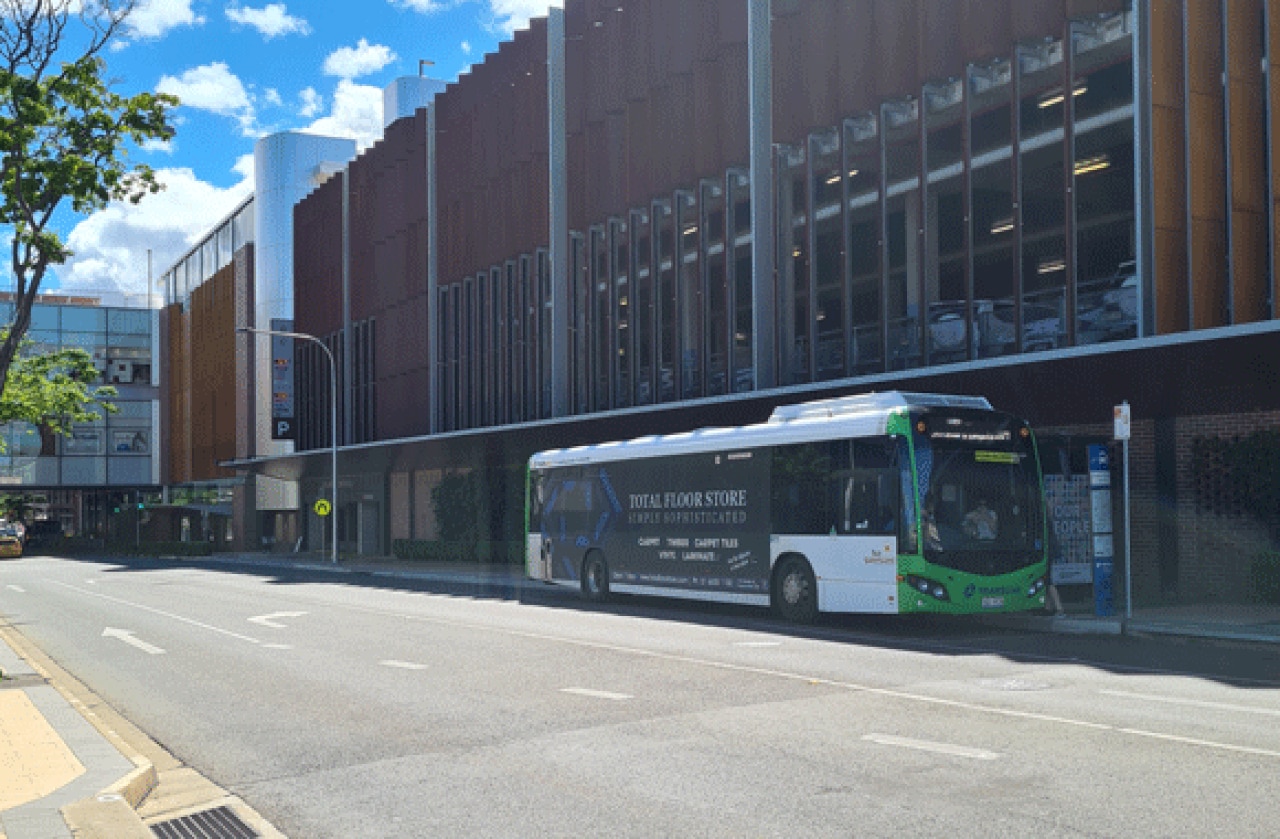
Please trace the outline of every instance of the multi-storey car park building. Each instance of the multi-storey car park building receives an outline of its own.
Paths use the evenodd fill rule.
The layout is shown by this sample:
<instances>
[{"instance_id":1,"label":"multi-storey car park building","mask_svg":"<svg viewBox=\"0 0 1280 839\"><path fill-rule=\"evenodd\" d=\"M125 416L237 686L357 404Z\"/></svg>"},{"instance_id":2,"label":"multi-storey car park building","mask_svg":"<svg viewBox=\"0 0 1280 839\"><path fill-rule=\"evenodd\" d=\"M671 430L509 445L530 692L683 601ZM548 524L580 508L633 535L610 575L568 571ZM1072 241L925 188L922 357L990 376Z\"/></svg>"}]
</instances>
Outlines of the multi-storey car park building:
<instances>
[{"instance_id":1,"label":"multi-storey car park building","mask_svg":"<svg viewBox=\"0 0 1280 839\"><path fill-rule=\"evenodd\" d=\"M520 538L522 463L535 449L764 419L776 404L885 388L981 394L1039 428L1062 525L1071 525L1087 442L1107 440L1114 405L1131 403L1132 587L1138 600L1247 598L1249 558L1276 536L1234 487L1231 448L1257 431L1280 429L1280 301L1275 290L1280 152L1272 122L1280 101L1270 59L1280 48L1280 3L1273 0L695 0L570 0L505 43L296 205L293 228L294 329L320 338L337 353L338 394L330 392L328 360L315 344L297 345L296 453L236 460L245 472L298 481L299 536L316 548L325 527L311 503L331 493L329 443L340 444L337 496L342 550L389 554L394 542L436 536L431 490L452 470L485 476L478 513L492 538ZM1064 558L1089 561L1088 527L1059 526ZM213 314L219 342L232 342L230 318Z\"/></svg>"}]
</instances>

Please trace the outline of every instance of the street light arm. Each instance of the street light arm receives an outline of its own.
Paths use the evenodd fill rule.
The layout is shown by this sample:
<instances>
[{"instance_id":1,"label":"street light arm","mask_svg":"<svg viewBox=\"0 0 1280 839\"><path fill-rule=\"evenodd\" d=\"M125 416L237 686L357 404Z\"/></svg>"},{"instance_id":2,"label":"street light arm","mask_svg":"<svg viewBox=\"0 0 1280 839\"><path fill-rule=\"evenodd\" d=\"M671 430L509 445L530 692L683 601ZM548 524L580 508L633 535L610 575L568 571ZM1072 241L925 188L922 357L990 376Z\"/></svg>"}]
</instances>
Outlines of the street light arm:
<instances>
[{"instance_id":1,"label":"street light arm","mask_svg":"<svg viewBox=\"0 0 1280 839\"><path fill-rule=\"evenodd\" d=\"M338 397L336 363L332 350L318 337L305 333L237 326L235 332L245 334L256 334L310 341L316 344L323 350L328 362L330 373L331 432L331 490L332 514L331 562L336 565L338 560L338 512L337 497L338 481L337 454L338 448L337 401Z\"/></svg>"}]
</instances>

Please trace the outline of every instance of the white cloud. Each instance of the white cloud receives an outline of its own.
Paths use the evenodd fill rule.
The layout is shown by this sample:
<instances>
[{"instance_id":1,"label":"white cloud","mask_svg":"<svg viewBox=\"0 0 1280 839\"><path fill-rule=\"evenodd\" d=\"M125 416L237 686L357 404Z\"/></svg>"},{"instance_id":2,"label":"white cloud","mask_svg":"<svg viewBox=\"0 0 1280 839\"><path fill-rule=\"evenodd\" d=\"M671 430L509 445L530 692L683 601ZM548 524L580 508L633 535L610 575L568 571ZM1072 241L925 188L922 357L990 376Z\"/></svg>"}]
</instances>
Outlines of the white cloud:
<instances>
[{"instance_id":1,"label":"white cloud","mask_svg":"<svg viewBox=\"0 0 1280 839\"><path fill-rule=\"evenodd\" d=\"M396 54L388 47L381 45L370 45L366 39L361 38L356 47L342 47L330 54L324 61L323 71L326 75L335 76L349 80L381 70L397 58Z\"/></svg>"},{"instance_id":2,"label":"white cloud","mask_svg":"<svg viewBox=\"0 0 1280 839\"><path fill-rule=\"evenodd\" d=\"M519 29L527 27L529 20L534 17L545 16L550 7L563 7L563 0L487 0L493 20L492 28L509 36Z\"/></svg>"},{"instance_id":3,"label":"white cloud","mask_svg":"<svg viewBox=\"0 0 1280 839\"><path fill-rule=\"evenodd\" d=\"M262 99L266 104L277 107L283 104L282 98L277 89L273 88L267 88L263 90Z\"/></svg>"},{"instance_id":4,"label":"white cloud","mask_svg":"<svg viewBox=\"0 0 1280 839\"><path fill-rule=\"evenodd\" d=\"M472 44L468 41L463 41L460 45L461 51L466 55L470 55L472 51Z\"/></svg>"},{"instance_id":5,"label":"white cloud","mask_svg":"<svg viewBox=\"0 0 1280 839\"><path fill-rule=\"evenodd\" d=\"M205 23L205 19L195 13L191 7L193 0L140 0L126 20L126 28L129 35L143 39L159 39L171 30L183 26L197 26Z\"/></svg>"},{"instance_id":6,"label":"white cloud","mask_svg":"<svg viewBox=\"0 0 1280 839\"><path fill-rule=\"evenodd\" d=\"M185 70L180 77L163 76L157 85L157 91L177 96L183 106L211 112L219 115L232 117L238 120L243 134L250 137L255 133L256 115L255 108L248 92L238 77L231 72L223 61Z\"/></svg>"},{"instance_id":7,"label":"white cloud","mask_svg":"<svg viewBox=\"0 0 1280 839\"><path fill-rule=\"evenodd\" d=\"M173 139L163 140L156 138L152 138L144 141L139 147L145 152L152 153L161 153L171 155L176 151L176 144Z\"/></svg>"},{"instance_id":8,"label":"white cloud","mask_svg":"<svg viewBox=\"0 0 1280 839\"><path fill-rule=\"evenodd\" d=\"M322 110L324 105L322 96L312 87L307 87L299 93L300 108L298 113L301 118L308 119L314 117Z\"/></svg>"},{"instance_id":9,"label":"white cloud","mask_svg":"<svg viewBox=\"0 0 1280 839\"><path fill-rule=\"evenodd\" d=\"M312 30L307 20L290 15L283 3L271 3L260 9L245 7L230 7L226 9L226 17L235 24L249 26L257 30L268 40L291 33L306 35Z\"/></svg>"},{"instance_id":10,"label":"white cloud","mask_svg":"<svg viewBox=\"0 0 1280 839\"><path fill-rule=\"evenodd\" d=\"M366 148L381 138L383 131L382 89L373 86L361 85L344 78L338 84L332 96L332 105L329 115L318 119L302 130L309 133L355 139L360 149Z\"/></svg>"},{"instance_id":11,"label":"white cloud","mask_svg":"<svg viewBox=\"0 0 1280 839\"><path fill-rule=\"evenodd\" d=\"M457 4L456 0L451 1L447 0L389 0L392 6L426 14L433 13L445 10Z\"/></svg>"},{"instance_id":12,"label":"white cloud","mask_svg":"<svg viewBox=\"0 0 1280 839\"><path fill-rule=\"evenodd\" d=\"M244 167L241 160L235 170L246 177L240 182L224 189L199 180L189 168L157 169L156 176L167 187L163 192L148 196L136 205L116 201L77 224L66 238L75 255L68 263L56 269L59 289L67 293L91 293L116 292L133 295L147 293L147 250L152 250L153 279L157 279L177 259L252 191L252 160Z\"/></svg>"}]
</instances>

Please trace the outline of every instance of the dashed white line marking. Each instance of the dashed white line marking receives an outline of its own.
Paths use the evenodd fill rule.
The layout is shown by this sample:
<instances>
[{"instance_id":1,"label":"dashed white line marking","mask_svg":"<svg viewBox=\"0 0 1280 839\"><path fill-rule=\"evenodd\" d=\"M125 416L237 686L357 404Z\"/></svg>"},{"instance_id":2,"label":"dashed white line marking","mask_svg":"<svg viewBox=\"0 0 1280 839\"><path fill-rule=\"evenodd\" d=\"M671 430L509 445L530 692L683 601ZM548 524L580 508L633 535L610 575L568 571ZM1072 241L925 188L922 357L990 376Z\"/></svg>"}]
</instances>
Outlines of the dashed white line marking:
<instances>
[{"instance_id":1,"label":"dashed white line marking","mask_svg":"<svg viewBox=\"0 0 1280 839\"><path fill-rule=\"evenodd\" d=\"M1099 693L1114 697L1160 703L1179 705L1214 710L1256 714L1280 717L1280 709L1266 708L1183 698L1101 689Z\"/></svg>"},{"instance_id":2,"label":"dashed white line marking","mask_svg":"<svg viewBox=\"0 0 1280 839\"><path fill-rule=\"evenodd\" d=\"M905 748L945 755L980 760L994 760L999 758L1000 754L990 751L941 742L919 740L892 735L871 733L861 739L882 745Z\"/></svg>"},{"instance_id":3,"label":"dashed white line marking","mask_svg":"<svg viewBox=\"0 0 1280 839\"><path fill-rule=\"evenodd\" d=\"M26 593L26 590L19 586L13 585L8 585L7 588L8 589L18 593Z\"/></svg>"},{"instance_id":4,"label":"dashed white line marking","mask_svg":"<svg viewBox=\"0 0 1280 839\"><path fill-rule=\"evenodd\" d=\"M585 688L561 688L560 692L584 697L602 699L613 701L625 701L633 698L631 695Z\"/></svg>"},{"instance_id":5,"label":"dashed white line marking","mask_svg":"<svg viewBox=\"0 0 1280 839\"><path fill-rule=\"evenodd\" d=\"M380 662L382 666L406 670L419 671L428 669L428 665L424 664L394 660L385 660Z\"/></svg>"},{"instance_id":6,"label":"dashed white line marking","mask_svg":"<svg viewBox=\"0 0 1280 839\"><path fill-rule=\"evenodd\" d=\"M773 641L743 641L741 642L734 642L732 646L746 648L765 648L778 647L782 646L781 642Z\"/></svg>"}]
</instances>

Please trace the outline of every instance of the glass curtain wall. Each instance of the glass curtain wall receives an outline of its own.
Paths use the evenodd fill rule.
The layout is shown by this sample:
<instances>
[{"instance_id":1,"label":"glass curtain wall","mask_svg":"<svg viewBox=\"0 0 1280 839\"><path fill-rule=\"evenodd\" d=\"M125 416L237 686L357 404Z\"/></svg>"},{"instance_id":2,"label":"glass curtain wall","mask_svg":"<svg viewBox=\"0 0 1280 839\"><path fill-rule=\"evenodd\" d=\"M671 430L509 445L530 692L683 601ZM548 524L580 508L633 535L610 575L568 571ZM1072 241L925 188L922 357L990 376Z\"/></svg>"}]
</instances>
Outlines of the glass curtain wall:
<instances>
[{"instance_id":1,"label":"glass curtain wall","mask_svg":"<svg viewBox=\"0 0 1280 839\"><path fill-rule=\"evenodd\" d=\"M778 148L775 160L778 224L777 295L777 319L780 383L784 385L804 383L811 380L810 353L810 295L808 213L808 183L807 150L802 146L782 146Z\"/></svg>"},{"instance_id":2,"label":"glass curtain wall","mask_svg":"<svg viewBox=\"0 0 1280 839\"><path fill-rule=\"evenodd\" d=\"M1018 77L1020 206L1021 236L1022 352L1051 349L1067 344L1067 280L1065 103L1068 96L1079 95L1065 90L1064 43L1060 39L1018 48L1016 66Z\"/></svg>"},{"instance_id":3,"label":"glass curtain wall","mask_svg":"<svg viewBox=\"0 0 1280 839\"><path fill-rule=\"evenodd\" d=\"M728 234L728 245L731 249L727 262L731 275L729 282L731 298L729 305L733 320L730 365L731 390L736 393L754 390L752 280L750 178L745 171L731 169L726 179L727 190L726 205L731 223Z\"/></svg>"},{"instance_id":4,"label":"glass curtain wall","mask_svg":"<svg viewBox=\"0 0 1280 839\"><path fill-rule=\"evenodd\" d=\"M971 160L971 266L975 316L977 353L980 358L1014 353L1017 344L1015 280L1016 227L1014 218L1013 97L1013 69L1010 60L1002 59L980 65L970 65L967 72Z\"/></svg>"},{"instance_id":5,"label":"glass curtain wall","mask_svg":"<svg viewBox=\"0 0 1280 839\"><path fill-rule=\"evenodd\" d=\"M700 222L698 201L694 193L681 190L675 193L676 229L678 233L676 244L677 297L676 310L676 321L679 338L677 346L680 362L678 372L678 390L681 399L699 398L704 392L703 370L705 365L704 342L704 303L706 296L703 287L701 244L705 234Z\"/></svg>"},{"instance_id":6,"label":"glass curtain wall","mask_svg":"<svg viewBox=\"0 0 1280 839\"><path fill-rule=\"evenodd\" d=\"M973 313L969 308L968 251L968 181L965 163L966 122L963 83L957 79L924 85L922 101L924 113L927 211L925 219L925 327L927 338L925 364L967 360L974 342Z\"/></svg>"},{"instance_id":7,"label":"glass curtain wall","mask_svg":"<svg viewBox=\"0 0 1280 839\"><path fill-rule=\"evenodd\" d=\"M670 199L652 202L651 209L652 239L653 245L652 268L656 281L654 287L656 328L654 352L657 366L656 402L670 402L676 398L678 324L679 320L675 258L675 220Z\"/></svg>"},{"instance_id":8,"label":"glass curtain wall","mask_svg":"<svg viewBox=\"0 0 1280 839\"><path fill-rule=\"evenodd\" d=\"M922 365L921 324L921 268L923 219L921 209L919 104L917 100L902 100L882 104L883 177L882 181L885 266L886 327L888 332L888 365L891 370L909 369Z\"/></svg>"},{"instance_id":9,"label":"glass curtain wall","mask_svg":"<svg viewBox=\"0 0 1280 839\"><path fill-rule=\"evenodd\" d=\"M848 208L847 235L847 259L849 266L849 317L852 329L850 353L851 374L877 373L884 369L883 253L881 188L882 184L880 121L876 114L867 113L844 121L843 170L847 175L844 200Z\"/></svg>"},{"instance_id":10,"label":"glass curtain wall","mask_svg":"<svg viewBox=\"0 0 1280 839\"><path fill-rule=\"evenodd\" d=\"M648 211L635 211L630 214L631 270L635 303L632 313L633 318L635 365L635 394L634 403L638 405L651 404L654 400L655 365L654 361L655 327L653 273L651 269L652 249L649 215Z\"/></svg>"},{"instance_id":11,"label":"glass curtain wall","mask_svg":"<svg viewBox=\"0 0 1280 839\"><path fill-rule=\"evenodd\" d=\"M728 393L729 291L726 252L726 236L724 187L720 182L705 180L699 186L700 223L705 256L702 264L703 286L706 290L706 305L703 320L705 335L703 343L707 364L707 377L706 394L712 396Z\"/></svg>"},{"instance_id":12,"label":"glass curtain wall","mask_svg":"<svg viewBox=\"0 0 1280 839\"><path fill-rule=\"evenodd\" d=\"M613 301L613 316L616 327L613 337L612 362L614 390L613 403L615 407L629 407L632 403L632 363L634 356L632 341L634 334L631 321L630 278L630 238L627 223L620 219L611 219L609 223L609 245L612 262L610 268L614 286Z\"/></svg>"},{"instance_id":13,"label":"glass curtain wall","mask_svg":"<svg viewBox=\"0 0 1280 839\"><path fill-rule=\"evenodd\" d=\"M1088 344L1137 336L1136 232L1133 200L1135 180L1133 142L1132 34L1128 15L1119 15L1095 23L1074 25L1072 42L1073 106L1073 193L1075 200L1076 344Z\"/></svg>"},{"instance_id":14,"label":"glass curtain wall","mask_svg":"<svg viewBox=\"0 0 1280 839\"><path fill-rule=\"evenodd\" d=\"M591 299L590 268L585 238L582 233L574 231L570 233L569 262L571 290L570 295L570 380L572 389L569 400L572 413L581 414L589 412L590 361L589 310Z\"/></svg>"},{"instance_id":15,"label":"glass curtain wall","mask_svg":"<svg viewBox=\"0 0 1280 839\"><path fill-rule=\"evenodd\" d=\"M810 262L810 284L815 302L813 316L816 339L813 368L816 380L829 380L846 376L846 330L845 269L842 246L844 221L842 209L843 171L839 130L833 128L812 134L809 139L810 181L809 193L811 198L808 250L814 255Z\"/></svg>"},{"instance_id":16,"label":"glass curtain wall","mask_svg":"<svg viewBox=\"0 0 1280 839\"><path fill-rule=\"evenodd\" d=\"M615 342L612 300L611 263L609 246L605 228L599 224L590 229L590 261L592 270L591 285L592 290L590 328L589 336L591 347L590 369L592 386L590 396L590 410L595 411L605 410L612 407L611 398L612 349Z\"/></svg>"}]
</instances>

